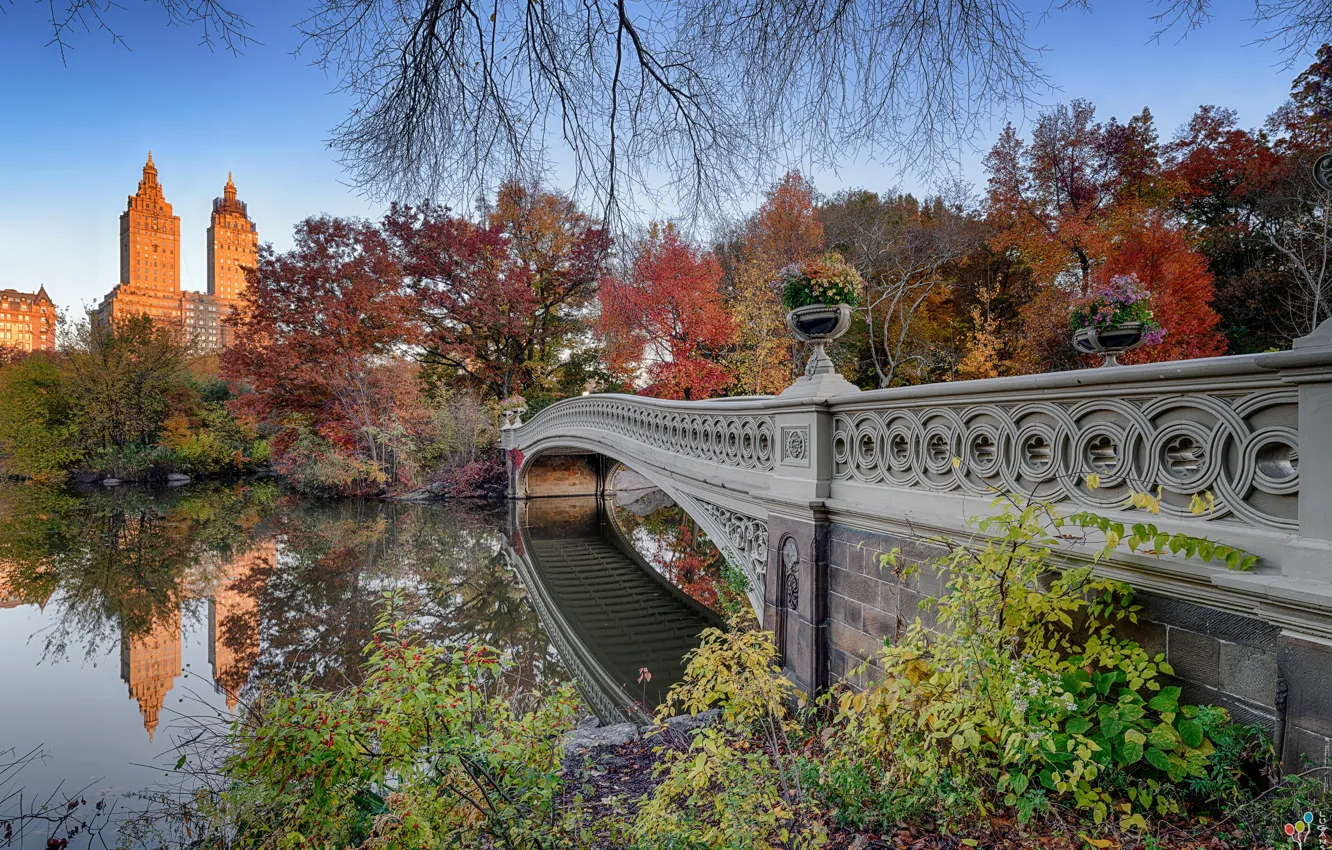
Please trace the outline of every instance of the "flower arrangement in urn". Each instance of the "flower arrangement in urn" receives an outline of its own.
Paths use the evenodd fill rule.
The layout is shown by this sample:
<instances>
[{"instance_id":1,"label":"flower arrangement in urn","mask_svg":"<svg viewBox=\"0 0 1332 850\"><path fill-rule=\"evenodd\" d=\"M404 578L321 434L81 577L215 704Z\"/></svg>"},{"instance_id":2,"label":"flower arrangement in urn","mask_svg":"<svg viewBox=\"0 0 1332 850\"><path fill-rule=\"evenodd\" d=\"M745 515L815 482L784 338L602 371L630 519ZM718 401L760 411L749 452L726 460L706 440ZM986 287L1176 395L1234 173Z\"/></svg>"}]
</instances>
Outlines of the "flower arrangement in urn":
<instances>
[{"instance_id":1,"label":"flower arrangement in urn","mask_svg":"<svg viewBox=\"0 0 1332 850\"><path fill-rule=\"evenodd\" d=\"M829 252L820 257L788 265L780 271L777 281L783 304L789 312L806 306L846 304L852 308L858 304L863 280L856 269L836 252Z\"/></svg>"},{"instance_id":2,"label":"flower arrangement in urn","mask_svg":"<svg viewBox=\"0 0 1332 850\"><path fill-rule=\"evenodd\" d=\"M1107 282L1096 287L1072 305L1070 318L1074 334L1074 347L1082 353L1102 355L1105 359L1104 366L1118 365L1117 357L1124 352L1142 345L1160 344L1166 332L1154 318L1150 306L1151 295L1134 274L1114 276Z\"/></svg>"},{"instance_id":3,"label":"flower arrangement in urn","mask_svg":"<svg viewBox=\"0 0 1332 850\"><path fill-rule=\"evenodd\" d=\"M788 310L787 319L788 326L797 338L810 344L812 351L804 373L807 378L835 373L835 368L823 349L826 343L841 336L850 327L852 308L859 303L863 280L858 271L838 254L830 252L820 257L787 266L780 272L776 282L784 305Z\"/></svg>"}]
</instances>

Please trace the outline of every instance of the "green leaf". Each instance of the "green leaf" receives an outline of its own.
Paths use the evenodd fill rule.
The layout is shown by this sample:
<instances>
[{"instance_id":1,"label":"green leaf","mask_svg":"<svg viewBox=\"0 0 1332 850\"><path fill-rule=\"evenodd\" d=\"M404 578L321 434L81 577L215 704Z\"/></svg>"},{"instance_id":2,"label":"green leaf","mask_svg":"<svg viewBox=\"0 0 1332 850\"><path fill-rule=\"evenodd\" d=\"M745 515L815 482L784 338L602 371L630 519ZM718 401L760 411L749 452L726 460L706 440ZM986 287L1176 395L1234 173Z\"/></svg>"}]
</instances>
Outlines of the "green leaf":
<instances>
[{"instance_id":1,"label":"green leaf","mask_svg":"<svg viewBox=\"0 0 1332 850\"><path fill-rule=\"evenodd\" d=\"M1122 748L1123 761L1127 765L1131 765L1136 763L1142 758L1144 751L1145 736L1136 730L1130 730L1125 736L1125 742ZM1135 736L1130 739L1130 735Z\"/></svg>"},{"instance_id":2,"label":"green leaf","mask_svg":"<svg viewBox=\"0 0 1332 850\"><path fill-rule=\"evenodd\" d=\"M1163 772L1169 773L1171 769L1171 763L1167 754L1159 749L1151 746L1145 753L1146 761L1154 767Z\"/></svg>"},{"instance_id":3,"label":"green leaf","mask_svg":"<svg viewBox=\"0 0 1332 850\"><path fill-rule=\"evenodd\" d=\"M1163 722L1154 727L1148 735L1148 742L1153 746L1167 752L1176 748L1180 739L1178 734L1171 724Z\"/></svg>"},{"instance_id":4,"label":"green leaf","mask_svg":"<svg viewBox=\"0 0 1332 850\"><path fill-rule=\"evenodd\" d=\"M1204 736L1203 727L1197 720L1193 720L1180 718L1176 723L1176 729L1185 745L1191 749L1201 746Z\"/></svg>"},{"instance_id":5,"label":"green leaf","mask_svg":"<svg viewBox=\"0 0 1332 850\"><path fill-rule=\"evenodd\" d=\"M1125 728L1125 724L1116 717L1107 717L1102 719L1100 727L1102 734L1110 739L1117 738Z\"/></svg>"},{"instance_id":6,"label":"green leaf","mask_svg":"<svg viewBox=\"0 0 1332 850\"><path fill-rule=\"evenodd\" d=\"M1161 692L1148 701L1148 706L1154 710L1160 712L1172 712L1177 710L1178 706L1178 699L1181 692L1181 688L1176 686L1169 686L1161 690Z\"/></svg>"},{"instance_id":7,"label":"green leaf","mask_svg":"<svg viewBox=\"0 0 1332 850\"><path fill-rule=\"evenodd\" d=\"M1092 722L1088 719L1084 717L1072 717L1067 722L1065 728L1066 732L1072 735L1083 735L1091 728Z\"/></svg>"}]
</instances>

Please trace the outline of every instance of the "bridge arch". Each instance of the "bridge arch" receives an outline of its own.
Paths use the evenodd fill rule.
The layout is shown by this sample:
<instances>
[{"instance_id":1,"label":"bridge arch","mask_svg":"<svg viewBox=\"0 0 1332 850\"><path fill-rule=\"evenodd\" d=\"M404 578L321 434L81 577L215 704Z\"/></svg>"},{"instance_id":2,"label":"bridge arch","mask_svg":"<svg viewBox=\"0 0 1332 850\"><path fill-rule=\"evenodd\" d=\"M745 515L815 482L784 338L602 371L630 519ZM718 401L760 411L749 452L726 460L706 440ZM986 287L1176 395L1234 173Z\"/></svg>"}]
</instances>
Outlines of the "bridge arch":
<instances>
[{"instance_id":1,"label":"bridge arch","mask_svg":"<svg viewBox=\"0 0 1332 850\"><path fill-rule=\"evenodd\" d=\"M511 472L511 490L521 499L592 495L603 496L611 491L614 472L620 467L631 470L665 493L697 524L728 561L742 570L749 586L747 597L757 617L762 621L768 564L770 559L766 509L752 501L738 500L735 494L696 482L683 481L661 468L635 459L628 447L584 436L554 434L534 442L521 452Z\"/></svg>"}]
</instances>

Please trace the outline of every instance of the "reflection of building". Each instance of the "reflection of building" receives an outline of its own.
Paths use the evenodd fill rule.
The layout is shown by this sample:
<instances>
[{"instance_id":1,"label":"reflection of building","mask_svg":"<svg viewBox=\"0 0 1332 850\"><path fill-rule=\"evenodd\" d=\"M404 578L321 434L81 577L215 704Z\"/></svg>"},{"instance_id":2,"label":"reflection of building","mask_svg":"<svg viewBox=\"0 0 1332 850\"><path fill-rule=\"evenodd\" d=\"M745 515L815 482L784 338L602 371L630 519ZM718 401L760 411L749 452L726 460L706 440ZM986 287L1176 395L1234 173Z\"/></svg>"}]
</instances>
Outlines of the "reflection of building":
<instances>
[{"instance_id":1,"label":"reflection of building","mask_svg":"<svg viewBox=\"0 0 1332 850\"><path fill-rule=\"evenodd\" d=\"M0 561L0 609L14 608L27 603L27 600L22 597L15 588L10 585L7 574L7 565Z\"/></svg>"},{"instance_id":2,"label":"reflection of building","mask_svg":"<svg viewBox=\"0 0 1332 850\"><path fill-rule=\"evenodd\" d=\"M138 701L143 720L151 742L158 724L160 712L164 705L166 694L172 689L175 678L182 673L181 639L181 619L179 610L167 620L154 624L153 630L146 635L131 637L122 634L121 651L121 678L128 684L130 696Z\"/></svg>"},{"instance_id":3,"label":"reflection of building","mask_svg":"<svg viewBox=\"0 0 1332 850\"><path fill-rule=\"evenodd\" d=\"M209 603L209 658L216 690L225 694L228 707L234 711L239 693L258 654L258 606L257 602L258 580L257 571L274 563L276 556L276 541L270 537L227 564Z\"/></svg>"},{"instance_id":4,"label":"reflection of building","mask_svg":"<svg viewBox=\"0 0 1332 850\"><path fill-rule=\"evenodd\" d=\"M41 598L27 596L14 585L10 575L18 570L18 566L10 562L0 561L0 609L10 609L29 604L35 604L44 609L51 596L52 592L48 590L45 596Z\"/></svg>"},{"instance_id":5,"label":"reflection of building","mask_svg":"<svg viewBox=\"0 0 1332 850\"><path fill-rule=\"evenodd\" d=\"M227 343L221 323L246 286L244 269L257 263L258 236L244 203L237 200L236 188L229 174L223 197L215 199L208 235L208 293L181 291L180 220L165 197L150 153L136 194L129 197L127 210L120 217L121 256L120 283L105 297L95 313L98 323L107 324L131 315L144 314L171 327L182 329L188 338L203 349L215 349Z\"/></svg>"},{"instance_id":6,"label":"reflection of building","mask_svg":"<svg viewBox=\"0 0 1332 850\"><path fill-rule=\"evenodd\" d=\"M37 350L54 351L56 346L57 315L55 306L42 285L36 293L20 292L14 289L0 289L0 347L17 349L25 352Z\"/></svg>"}]
</instances>

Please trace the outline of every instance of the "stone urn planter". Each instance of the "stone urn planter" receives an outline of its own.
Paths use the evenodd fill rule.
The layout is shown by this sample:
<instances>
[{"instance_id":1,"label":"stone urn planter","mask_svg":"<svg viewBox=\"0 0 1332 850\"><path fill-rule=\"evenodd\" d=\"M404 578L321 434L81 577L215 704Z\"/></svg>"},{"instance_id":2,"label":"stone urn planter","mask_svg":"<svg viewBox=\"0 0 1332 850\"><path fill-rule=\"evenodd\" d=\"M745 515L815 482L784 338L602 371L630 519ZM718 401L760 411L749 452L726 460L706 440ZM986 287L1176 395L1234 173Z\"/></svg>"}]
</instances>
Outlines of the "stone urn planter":
<instances>
[{"instance_id":1,"label":"stone urn planter","mask_svg":"<svg viewBox=\"0 0 1332 850\"><path fill-rule=\"evenodd\" d=\"M796 338L810 345L812 349L804 374L808 377L836 372L835 366L824 350L826 343L841 336L849 329L852 317L852 306L845 304L813 304L793 309L786 316L788 327Z\"/></svg>"},{"instance_id":2,"label":"stone urn planter","mask_svg":"<svg viewBox=\"0 0 1332 850\"><path fill-rule=\"evenodd\" d=\"M1076 330L1073 338L1074 346L1080 353L1101 355L1104 359L1103 367L1117 366L1119 355L1142 344L1144 333L1143 322L1132 321L1104 329L1087 327Z\"/></svg>"}]
</instances>

